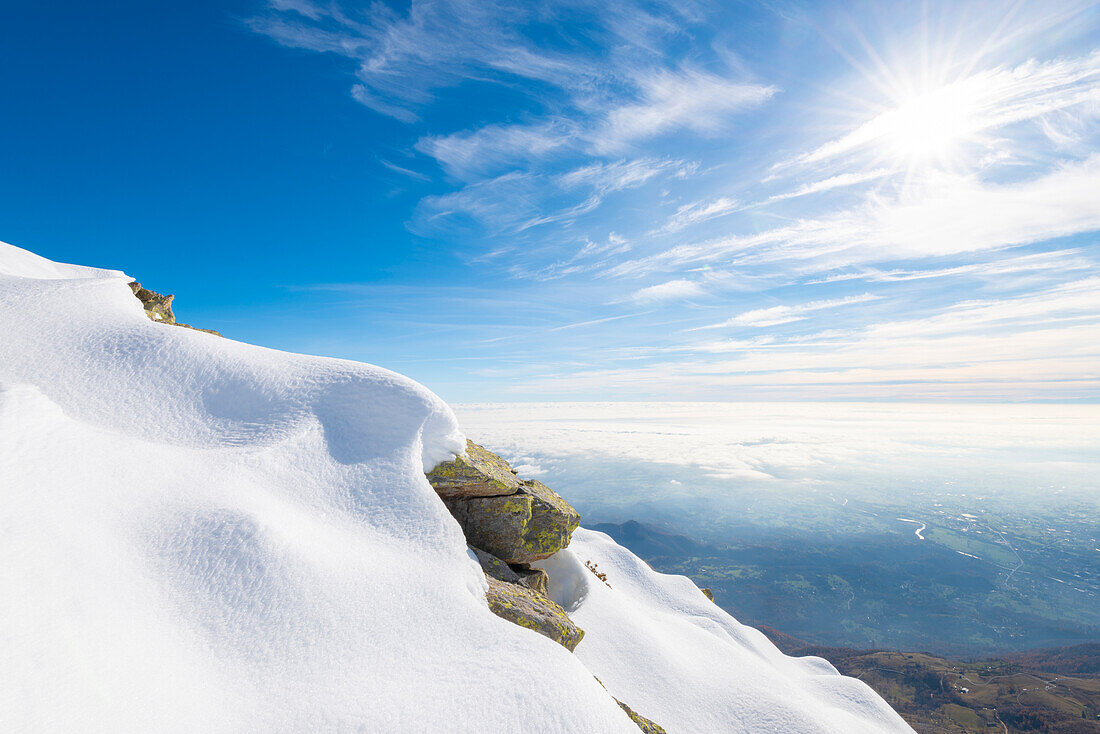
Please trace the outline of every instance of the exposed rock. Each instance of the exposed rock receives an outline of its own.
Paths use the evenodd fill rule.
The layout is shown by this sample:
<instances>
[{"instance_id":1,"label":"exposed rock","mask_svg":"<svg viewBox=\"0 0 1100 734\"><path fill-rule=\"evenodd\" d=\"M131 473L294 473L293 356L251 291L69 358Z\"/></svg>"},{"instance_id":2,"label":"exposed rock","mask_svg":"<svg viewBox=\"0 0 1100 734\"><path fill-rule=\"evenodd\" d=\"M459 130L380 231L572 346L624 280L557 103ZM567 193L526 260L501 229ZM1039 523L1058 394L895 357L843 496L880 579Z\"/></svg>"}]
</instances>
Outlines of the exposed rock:
<instances>
[{"instance_id":1,"label":"exposed rock","mask_svg":"<svg viewBox=\"0 0 1100 734\"><path fill-rule=\"evenodd\" d=\"M542 571L521 568L518 572L498 558L480 549L470 547L477 557L489 583L489 589L486 596L491 611L506 620L544 635L573 651L585 634L568 617L562 608L548 598L546 591L547 575Z\"/></svg>"},{"instance_id":2,"label":"exposed rock","mask_svg":"<svg viewBox=\"0 0 1100 734\"><path fill-rule=\"evenodd\" d=\"M518 490L520 483L514 472L505 460L480 446L468 440L465 454L458 456L452 461L440 464L427 474L429 481L438 494L443 498L511 495Z\"/></svg>"},{"instance_id":3,"label":"exposed rock","mask_svg":"<svg viewBox=\"0 0 1100 734\"><path fill-rule=\"evenodd\" d=\"M489 584L487 598L491 611L509 621L542 634L572 651L585 634L573 624L562 608L548 598L549 578L545 571L528 567L528 563L546 558L566 546L579 523L579 515L571 506L544 484L533 480L521 481L506 461L469 440L465 453L432 469L426 476L463 529L469 545L477 557Z\"/></svg>"},{"instance_id":4,"label":"exposed rock","mask_svg":"<svg viewBox=\"0 0 1100 734\"><path fill-rule=\"evenodd\" d=\"M489 553L475 547L470 546L470 550L475 554L485 574L489 577L495 578L505 582L519 584L522 577L505 562Z\"/></svg>"},{"instance_id":5,"label":"exposed rock","mask_svg":"<svg viewBox=\"0 0 1100 734\"><path fill-rule=\"evenodd\" d=\"M509 496L444 499L445 504L461 526L470 545L481 548L509 563L525 563L532 560L526 544L525 534L531 519L532 499L529 495L514 494Z\"/></svg>"},{"instance_id":6,"label":"exposed rock","mask_svg":"<svg viewBox=\"0 0 1100 734\"><path fill-rule=\"evenodd\" d=\"M143 305L148 317L152 320L175 325L175 319L171 307L174 295L163 295L142 287L140 283L133 281L129 285L134 294Z\"/></svg>"},{"instance_id":7,"label":"exposed rock","mask_svg":"<svg viewBox=\"0 0 1100 734\"><path fill-rule=\"evenodd\" d=\"M511 622L539 633L557 642L572 652L584 637L584 632L571 621L562 608L543 595L520 584L502 581L490 575L486 575L489 585L487 596L490 610L495 614Z\"/></svg>"},{"instance_id":8,"label":"exposed rock","mask_svg":"<svg viewBox=\"0 0 1100 734\"><path fill-rule=\"evenodd\" d=\"M712 602L714 602L714 598L712 590L708 588L701 587L700 589L705 596Z\"/></svg>"},{"instance_id":9,"label":"exposed rock","mask_svg":"<svg viewBox=\"0 0 1100 734\"><path fill-rule=\"evenodd\" d=\"M483 549L510 564L524 564L546 558L566 546L579 523L579 514L558 496L540 483L525 483L513 494L505 496L454 498L444 498L444 502L462 527L469 544Z\"/></svg>"},{"instance_id":10,"label":"exposed rock","mask_svg":"<svg viewBox=\"0 0 1100 734\"><path fill-rule=\"evenodd\" d=\"M154 321L221 336L219 332L213 330L197 328L187 324L176 322L171 306L175 295L163 295L145 288L135 281L128 284L134 294L143 305L147 316Z\"/></svg>"},{"instance_id":11,"label":"exposed rock","mask_svg":"<svg viewBox=\"0 0 1100 734\"><path fill-rule=\"evenodd\" d=\"M579 514L549 487L535 480L519 480L507 461L469 440L466 452L451 461L440 464L427 473L429 481L462 527L471 546L483 549L509 564L525 564L546 558L568 545L572 533L579 524Z\"/></svg>"},{"instance_id":12,"label":"exposed rock","mask_svg":"<svg viewBox=\"0 0 1100 734\"><path fill-rule=\"evenodd\" d=\"M633 711L628 705L617 699L615 699L618 704L627 714L640 730L646 734L668 734L663 727Z\"/></svg>"},{"instance_id":13,"label":"exposed rock","mask_svg":"<svg viewBox=\"0 0 1100 734\"><path fill-rule=\"evenodd\" d=\"M519 583L544 596L549 596L549 576L545 570L519 567L514 567L513 571L519 578Z\"/></svg>"},{"instance_id":14,"label":"exposed rock","mask_svg":"<svg viewBox=\"0 0 1100 734\"><path fill-rule=\"evenodd\" d=\"M580 517L576 510L550 488L536 480L522 481L522 487L520 491L533 497L531 521L526 536L528 544L537 554L531 560L542 559L567 546L573 532L579 525Z\"/></svg>"}]
</instances>

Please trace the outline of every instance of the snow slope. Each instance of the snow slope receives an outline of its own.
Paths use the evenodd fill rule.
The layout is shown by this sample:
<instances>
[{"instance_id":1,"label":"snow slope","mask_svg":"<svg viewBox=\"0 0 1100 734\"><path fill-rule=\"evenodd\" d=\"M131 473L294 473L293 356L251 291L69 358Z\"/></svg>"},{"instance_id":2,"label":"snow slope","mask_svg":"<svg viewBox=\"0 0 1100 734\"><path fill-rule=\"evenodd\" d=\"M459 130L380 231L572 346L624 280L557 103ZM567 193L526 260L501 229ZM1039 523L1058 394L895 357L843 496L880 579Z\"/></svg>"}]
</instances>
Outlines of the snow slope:
<instances>
[{"instance_id":1,"label":"snow slope","mask_svg":"<svg viewBox=\"0 0 1100 734\"><path fill-rule=\"evenodd\" d=\"M686 578L660 576L602 535L578 531L574 549L553 560L578 622L588 633L575 656L547 639L492 616L484 600L485 581L458 528L424 478L423 471L463 447L464 439L449 408L427 389L399 375L370 365L283 353L148 321L122 273L54 263L0 242L0 726L4 732L71 732L638 732L601 686L674 732L715 731L905 731L903 722L861 683L839 677L823 662L794 661L711 605ZM578 558L591 556L609 570L615 589L592 585Z\"/></svg>"}]
</instances>

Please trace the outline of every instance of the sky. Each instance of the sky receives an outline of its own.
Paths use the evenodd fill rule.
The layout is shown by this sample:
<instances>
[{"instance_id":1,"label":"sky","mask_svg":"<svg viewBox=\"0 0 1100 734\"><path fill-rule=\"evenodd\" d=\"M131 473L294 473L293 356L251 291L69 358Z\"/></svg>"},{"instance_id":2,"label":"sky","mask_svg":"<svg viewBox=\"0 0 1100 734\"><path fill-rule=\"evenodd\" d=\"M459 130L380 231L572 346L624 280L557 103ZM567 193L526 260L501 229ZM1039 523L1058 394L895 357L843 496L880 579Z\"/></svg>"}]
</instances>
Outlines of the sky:
<instances>
[{"instance_id":1,"label":"sky","mask_svg":"<svg viewBox=\"0 0 1100 734\"><path fill-rule=\"evenodd\" d=\"M450 401L728 400L1099 401L1100 389L1100 6L1095 2L636 2L617 0L528 3L434 0L394 4L293 0L201 2L9 3L0 13L0 239L56 260L122 269L156 291L176 293L179 319L264 346L369 361L414 377Z\"/></svg>"}]
</instances>

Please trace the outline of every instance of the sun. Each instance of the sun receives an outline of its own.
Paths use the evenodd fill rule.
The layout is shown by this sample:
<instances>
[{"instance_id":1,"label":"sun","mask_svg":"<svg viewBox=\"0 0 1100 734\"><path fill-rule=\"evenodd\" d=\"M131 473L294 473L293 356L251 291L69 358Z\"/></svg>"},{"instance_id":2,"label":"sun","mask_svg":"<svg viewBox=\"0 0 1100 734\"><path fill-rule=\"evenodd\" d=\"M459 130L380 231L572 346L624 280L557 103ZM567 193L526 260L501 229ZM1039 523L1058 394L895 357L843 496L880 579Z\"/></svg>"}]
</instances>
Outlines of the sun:
<instances>
[{"instance_id":1,"label":"sun","mask_svg":"<svg viewBox=\"0 0 1100 734\"><path fill-rule=\"evenodd\" d=\"M937 164L947 167L957 158L961 147L973 134L978 126L974 95L965 85L954 83L931 91L901 98L895 107L881 114L876 120L878 142L882 156L903 165Z\"/></svg>"}]
</instances>

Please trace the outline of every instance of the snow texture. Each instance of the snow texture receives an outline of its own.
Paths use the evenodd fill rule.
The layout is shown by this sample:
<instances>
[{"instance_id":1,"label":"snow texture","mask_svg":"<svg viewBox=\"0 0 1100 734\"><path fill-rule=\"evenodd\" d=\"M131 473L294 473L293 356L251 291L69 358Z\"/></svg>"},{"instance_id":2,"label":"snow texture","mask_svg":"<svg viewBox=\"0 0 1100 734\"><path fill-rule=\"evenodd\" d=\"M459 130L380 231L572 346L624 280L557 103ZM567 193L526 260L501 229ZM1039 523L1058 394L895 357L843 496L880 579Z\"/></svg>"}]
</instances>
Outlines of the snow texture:
<instances>
[{"instance_id":1,"label":"snow texture","mask_svg":"<svg viewBox=\"0 0 1100 734\"><path fill-rule=\"evenodd\" d=\"M575 654L618 697L638 712L673 732L794 732L815 733L912 732L902 719L862 681L840 675L826 660L816 657L794 658L783 655L760 631L741 624L713 603L686 577L660 574L605 534L579 528L569 548L538 564L550 574L552 596L587 634ZM599 579L585 564L590 562L607 581Z\"/></svg>"},{"instance_id":2,"label":"snow texture","mask_svg":"<svg viewBox=\"0 0 1100 734\"><path fill-rule=\"evenodd\" d=\"M586 636L575 657L557 644L491 615L484 598L485 580L458 527L423 477L424 470L462 450L465 440L448 406L414 381L370 365L278 352L148 320L121 272L58 264L0 242L0 664L0 730L16 732L638 732L603 688L674 732L721 731L894 731L905 727L863 684L837 676L823 661L794 661L708 603L686 578L660 576L602 535L578 531L576 549L550 561ZM614 589L595 585L577 559L590 556L608 570Z\"/></svg>"}]
</instances>

